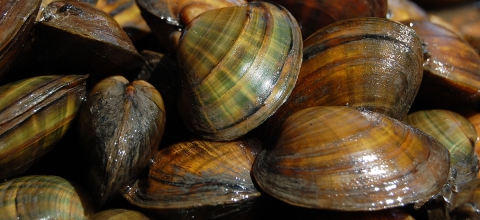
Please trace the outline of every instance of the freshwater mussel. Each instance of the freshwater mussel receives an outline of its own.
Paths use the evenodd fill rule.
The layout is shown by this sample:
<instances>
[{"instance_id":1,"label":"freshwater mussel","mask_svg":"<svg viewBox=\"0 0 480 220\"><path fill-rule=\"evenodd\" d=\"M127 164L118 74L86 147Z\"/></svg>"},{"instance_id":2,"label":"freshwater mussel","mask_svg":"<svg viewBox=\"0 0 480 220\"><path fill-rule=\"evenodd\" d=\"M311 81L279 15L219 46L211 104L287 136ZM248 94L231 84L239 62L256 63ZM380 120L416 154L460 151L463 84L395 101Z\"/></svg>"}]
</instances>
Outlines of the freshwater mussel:
<instances>
[{"instance_id":1,"label":"freshwater mussel","mask_svg":"<svg viewBox=\"0 0 480 220\"><path fill-rule=\"evenodd\" d=\"M54 148L57 142L62 138L69 128L79 109L82 101L85 97L87 75L60 75L56 76L46 76L34 77L7 84L0 87L0 180L18 175L24 172L42 156Z\"/></svg>"},{"instance_id":2,"label":"freshwater mussel","mask_svg":"<svg viewBox=\"0 0 480 220\"><path fill-rule=\"evenodd\" d=\"M302 60L302 40L300 30L296 21L288 11L280 6L265 2L251 2L243 6L229 7L212 10L205 12L192 21L185 29L177 49L177 59L182 71L180 96L178 103L180 113L184 122L191 131L205 138L213 140L230 140L240 137L261 124L278 109L290 94L295 85ZM207 57L203 54L212 54Z\"/></svg>"},{"instance_id":3,"label":"freshwater mussel","mask_svg":"<svg viewBox=\"0 0 480 220\"><path fill-rule=\"evenodd\" d=\"M251 178L251 168L256 156L261 150L261 142L252 138L226 142L218 142L196 139L179 142L159 151L149 168L148 177L140 178L133 183L124 194L125 198L134 205L150 210L160 215L173 217L173 219L188 219L193 218L208 219L229 216L249 208L260 195Z\"/></svg>"},{"instance_id":4,"label":"freshwater mussel","mask_svg":"<svg viewBox=\"0 0 480 220\"><path fill-rule=\"evenodd\" d=\"M3 219L86 219L94 213L93 205L87 192L78 185L58 176L32 175L19 177L0 184L0 217Z\"/></svg>"},{"instance_id":5,"label":"freshwater mussel","mask_svg":"<svg viewBox=\"0 0 480 220\"><path fill-rule=\"evenodd\" d=\"M441 191L449 176L449 154L446 148L434 138L407 124L379 113L342 106L316 106L293 113L283 124L279 138L272 149L263 151L256 159L252 169L254 177L263 191L285 202L303 207L351 211L378 210L413 203L421 205Z\"/></svg>"},{"instance_id":6,"label":"freshwater mussel","mask_svg":"<svg viewBox=\"0 0 480 220\"><path fill-rule=\"evenodd\" d=\"M396 206L401 206L416 202L421 205L433 195L439 192L448 177L449 164L447 151L439 146L432 138L400 122L378 113L373 113L366 110L358 110L344 105L353 105L354 102L348 101L340 103L341 107L320 107L327 108L331 112L337 112L331 109L343 108L364 116L366 121L373 121L370 132L362 133L354 138L341 138L326 151L318 150L313 153L329 153L343 151L325 161L345 162L342 166L346 168L351 167L354 171L349 180L343 179L342 184L354 187L342 192L337 189L327 189L326 202L317 202L313 210L309 204L291 202L290 198L278 200L279 196L271 191L275 189L264 182L275 182L275 184L290 183L290 186L301 187L297 191L289 190L295 196L301 195L301 199L313 201L309 197L317 194L303 192L310 189L301 182L314 185L318 182L300 180L312 172L299 172L296 180L291 183L289 179L291 175L300 170L291 169L283 176L277 177L270 177L283 167L269 166L267 174L258 174L266 162L268 158L274 158L289 150L283 150L286 143L300 140L293 148L299 152L293 152L292 161L301 164L310 164L315 155L303 145L313 140L327 137L339 129L353 130L357 121L348 121L349 115L332 122L305 124L300 120L287 120L284 126L297 130L301 126L306 125L301 132L293 132L289 135L287 129L279 133L288 135L279 135L280 139L272 138L268 141L276 142L257 159L256 166L258 170L253 172L258 185L251 178L252 163L259 151L259 147L247 152L245 147L236 147L233 154L231 148L219 145L232 143L204 141L198 137L191 141L174 142L192 134L183 134L169 133L173 136L182 136L170 138L168 145L162 145L159 153L155 154L160 141L165 144L161 134L163 129L157 126L157 119L165 116L159 116L154 119L144 116L162 112L148 108L138 108L139 112L138 117L129 117L138 124L124 131L124 133L133 132L136 137L150 139L151 143L143 145L143 140L141 148L133 148L134 144L126 144L129 148L119 148L125 139L109 139L107 133L103 133L92 139L88 137L95 133L100 124L107 122L103 130L120 131L125 127L115 124L123 120L117 118L123 115L128 118L122 109L131 101L137 99L125 94L131 94L135 82L129 82L117 75L114 79L122 85L120 89L111 89L116 86L109 85L106 93L101 95L95 88L89 93L94 96L85 99L78 115L84 115L77 118L82 135L75 133L76 140L62 140L68 143L82 142L83 154L75 151L68 155L62 155L63 161L69 158L81 156L82 164L78 165L86 168L85 182L90 182L90 191L94 202L103 209L121 207L133 208L144 213L153 214L154 218L202 218L229 217L241 210L249 209L253 203L253 208L260 211L256 212L256 216L245 215L244 218L252 218L275 216L297 216L288 211L299 212L299 216L311 218L304 213L316 213L315 217L322 218L339 218L343 213L335 214L329 211L323 213L322 209L363 210L373 210ZM290 14L281 5L260 2L256 2L238 7L211 10L198 16L189 25L175 26L171 28L176 32L167 36L174 36L179 37L181 28L184 34L179 40L179 48L175 42L166 40L159 43L179 49L176 54L182 70L181 82L174 86L179 86L179 109L172 108L172 113L167 112L169 117L181 110L185 124L197 120L197 116L204 117L210 111L190 111L193 110L209 110L221 108L214 115L229 115L225 118L214 118L192 125L187 125L191 128L198 125L208 127L215 122L232 122L214 129L213 136L223 136L218 139L235 139L233 143L258 142L244 139L237 139L259 126L287 99L296 79L295 72L299 71L302 59L310 58L311 52L304 53L301 39L300 28ZM70 19L77 15L81 18L89 17L88 12L94 12L106 17L112 16L90 9L96 2L98 6L103 1L89 1L90 5L83 8L83 4L78 1L53 2L54 10L45 10L47 16L39 16L44 19L36 24L36 31L33 43L43 70L53 68L66 74L73 72L79 72L102 75L95 77L99 80L107 75L113 75L129 73L136 76L141 66L145 65L144 58L140 58L130 42L125 47L129 48L127 54L133 55L133 61L121 61L124 57L110 56L105 55L99 60L89 53L96 48L102 48L98 53L119 49L108 43L98 47L96 43L84 35L65 34L65 28L60 28L57 32L63 34L42 35L49 18L53 20L64 15ZM407 112L418 88L418 77L418 70L422 63L422 47L415 35L407 25L403 25L380 18L364 18L365 21L378 21L388 25L376 24L377 28L388 30L384 33L372 33L366 32L347 44L352 45L354 41L384 41L379 45L370 46L366 44L359 44L357 52L361 52L360 48L366 51L371 47L375 49L371 56L377 61L370 70L387 69L393 66L401 66L406 68L398 75L404 78L415 78L403 81L397 79L381 80L385 75L379 75L371 81L355 78L354 83L363 84L363 89L374 91L373 99L382 103L378 97L384 95L394 98L389 101L400 106L392 107L397 113L386 113L400 120ZM244 111L250 113L273 104L276 106L266 112L262 112L262 119L250 121L250 114L244 114L239 117L248 121L244 122L233 120L234 111ZM257 198L270 198L274 205L285 208L279 211L275 208L265 209L255 206ZM239 69L257 69L262 70L260 76L244 74L236 75L232 73L231 67L243 66ZM325 66L334 66L353 61L345 58L349 55L346 51L335 55L325 56L329 58L343 60L338 63L335 62ZM119 34L128 39L129 35L125 35L113 20L102 28L118 30ZM336 178L331 166L324 169L331 172L320 177L323 181ZM271 94L276 100L272 101L252 91L257 89ZM192 129L199 135L213 139L211 131ZM371 213L350 212L346 216L355 217L375 215L375 211ZM95 20L89 20L79 27L94 27L102 22ZM227 135L214 133L226 127L237 133L233 135ZM218 60L209 54L222 53L230 53L227 59ZM408 85L408 89L392 96L392 91L400 85ZM272 120L269 126L274 129L281 128L283 121ZM60 62L60 60L73 54L81 55L71 59L76 62ZM237 38L220 32L250 33ZM181 1L173 5L197 6L202 4ZM203 64L212 64L214 71L200 72L204 68ZM381 142L386 144L381 148L372 147L362 151L373 143ZM98 113L101 108L109 108L106 115L88 115L92 113ZM111 32L98 29L89 33L93 35L100 35ZM360 142L362 147L346 149L349 143ZM268 65L276 67L271 70L267 70L260 63L273 60ZM62 54L59 49L66 46L79 46L74 49L66 49L67 53ZM269 46L253 49L252 44L269 43ZM177 93L176 89L157 88L163 95L163 91ZM277 55L284 57L279 59L264 52L273 50ZM138 131L151 125L156 132ZM105 148L101 146L105 141L112 143L113 148ZM252 21L265 21L269 22L259 26L253 25ZM150 21L151 30L159 29L162 25L157 25ZM131 165L138 157L142 157L141 165ZM387 209L381 213L395 213L400 213L395 209ZM173 15L163 16L163 21L172 21ZM285 23L276 21L277 15L289 21ZM279 81L285 83L277 87L273 84L267 83ZM412 39L413 46L403 42L407 38ZM207 44L215 45L216 49L205 49ZM149 12L142 8L142 15L147 18ZM341 40L336 38L328 41L330 45ZM294 86L300 89L308 86L298 83ZM389 34L399 31L400 39ZM293 113L308 106L304 106L288 113L291 117ZM54 65L45 65L44 61L48 60L53 61ZM231 87L223 87L235 81L239 83ZM88 88L95 87L94 82L88 81ZM330 94L339 93L338 89L330 89ZM196 101L190 102L184 97L194 97ZM214 106L201 106L208 102L217 104ZM205 178L209 178L207 183L217 183L212 186L204 182ZM261 57L261 59L249 60L251 56ZM239 45L226 45L230 41L233 41ZM39 114L34 117L40 117L46 120L51 120ZM196 59L201 62L194 64L189 62ZM200 53L194 52L192 48L201 49ZM104 98L96 101L95 94ZM424 147L422 141L429 143L429 147ZM122 192L124 197L113 198ZM301 120L319 120L314 118L305 118ZM364 138L373 133L373 139ZM143 1L137 0L135 4L141 5ZM258 30L253 32L246 32L251 28ZM256 13L263 10L268 12L266 14ZM250 67L244 66L243 61L249 63ZM382 89L372 89L374 84ZM304 101L300 95L297 103ZM282 76L281 71L291 72ZM411 172L402 176L401 171ZM322 80L318 80L316 86L320 86ZM400 147L394 147L394 143L400 143ZM4 213L0 211L0 217L6 217ZM71 40L77 39L66 44L64 40ZM329 120L336 118L332 116L326 116ZM127 212L123 210L114 210L113 212ZM225 22L226 23L216 27L217 23ZM149 162L149 157L158 156ZM118 5L128 1L117 1ZM394 84L383 84L394 80ZM194 35L204 35L201 39ZM208 23L216 18L217 22ZM378 58L380 54L387 58ZM136 153L137 149L145 153ZM55 68L55 63L62 68ZM83 179L79 172L78 179ZM326 206L332 201L333 206ZM164 4L153 2L147 4ZM213 72L220 72L220 74L210 74ZM268 102L257 102L263 99ZM92 102L99 102L95 105L91 105ZM392 132L389 126L395 127ZM385 59L382 63L377 59ZM193 114L185 114L185 112L193 112ZM325 132L326 127L332 128ZM224 194L227 190L231 195ZM129 80L135 78L126 76ZM111 101L117 104L107 104ZM408 134L405 136L397 136L401 134ZM285 181L276 181L279 179L285 179ZM200 206L199 201L206 206ZM381 73L388 74L389 70ZM223 95L234 94L230 97ZM114 1L107 1L108 5ZM259 32L266 32L261 36ZM158 74L165 74L159 70ZM402 74L408 72L413 75ZM265 194L272 194L274 198ZM269 206L264 204L258 203L262 206ZM279 30L288 30L283 33ZM367 75L365 72L358 75ZM359 107L370 108L364 105ZM65 166L60 163L56 166ZM434 161L435 154L438 159ZM384 113L389 111L379 110ZM395 29L397 25L401 29ZM356 63L364 63L363 60ZM346 97L353 95L348 93ZM230 105L238 102L238 105ZM298 155L304 155L301 159ZM71 175L77 175L73 171ZM226 199L220 201L220 197ZM176 12L175 16L181 15ZM139 217L138 213L132 212ZM195 40L191 41L193 35ZM318 168L307 168L313 170ZM80 183L85 186L89 184ZM329 84L334 84L332 80ZM302 152L307 149L307 153ZM148 177L144 172L148 172ZM219 197L211 196L215 194ZM305 206L311 208L301 208ZM111 66L112 62L116 63Z\"/></svg>"},{"instance_id":7,"label":"freshwater mussel","mask_svg":"<svg viewBox=\"0 0 480 220\"><path fill-rule=\"evenodd\" d=\"M397 119L405 117L413 102L421 83L422 75L423 53L420 40L415 32L406 25L383 18L355 18L357 19L341 20L319 30L313 34L304 41L303 60L296 85L286 102L267 120L266 139L276 140L280 126L288 116L299 110L313 106L343 105L359 107L382 113Z\"/></svg>"},{"instance_id":8,"label":"freshwater mussel","mask_svg":"<svg viewBox=\"0 0 480 220\"><path fill-rule=\"evenodd\" d=\"M122 76L112 76L101 81L92 88L87 97L87 101L83 104L79 118L79 127L85 161L87 161L87 182L97 206L102 206L109 202L139 176L141 172L148 164L156 152L163 135L165 126L165 109L161 95L153 86L142 80L130 82Z\"/></svg>"},{"instance_id":9,"label":"freshwater mussel","mask_svg":"<svg viewBox=\"0 0 480 220\"><path fill-rule=\"evenodd\" d=\"M24 0L20 1L4 1L0 2L0 31L1 35L0 40L0 81L8 71L17 57L21 52L24 45L28 40L34 24L35 19L40 8L41 0Z\"/></svg>"}]
</instances>

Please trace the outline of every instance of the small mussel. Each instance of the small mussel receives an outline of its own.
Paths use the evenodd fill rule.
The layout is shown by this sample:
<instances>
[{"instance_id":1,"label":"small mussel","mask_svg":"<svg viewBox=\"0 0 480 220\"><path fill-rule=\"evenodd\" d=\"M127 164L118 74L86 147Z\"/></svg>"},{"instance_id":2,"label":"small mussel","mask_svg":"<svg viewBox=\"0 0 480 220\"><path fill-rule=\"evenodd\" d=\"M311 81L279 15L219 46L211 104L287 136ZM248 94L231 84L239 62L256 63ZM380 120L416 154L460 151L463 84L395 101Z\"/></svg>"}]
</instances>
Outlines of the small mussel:
<instances>
[{"instance_id":1,"label":"small mussel","mask_svg":"<svg viewBox=\"0 0 480 220\"><path fill-rule=\"evenodd\" d=\"M318 106L305 109L292 114L283 124L280 136L276 144L272 149L263 151L256 159L252 169L254 178L263 191L281 200L293 205L310 208L329 209L350 211L377 210L405 205L411 203L421 206L433 196L441 191L449 176L449 153L437 140L415 128L397 120L375 112L343 106Z\"/></svg>"},{"instance_id":2,"label":"small mussel","mask_svg":"<svg viewBox=\"0 0 480 220\"><path fill-rule=\"evenodd\" d=\"M88 219L91 220L148 220L151 219L140 212L132 210L122 209L109 209L97 213L93 215Z\"/></svg>"},{"instance_id":3,"label":"small mussel","mask_svg":"<svg viewBox=\"0 0 480 220\"><path fill-rule=\"evenodd\" d=\"M299 26L291 14L283 7L265 2L251 2L243 6L228 7L207 11L199 15L185 28L177 48L177 59L182 71L181 84L181 89L178 105L183 121L191 131L205 138L212 140L232 140L241 136L260 125L282 105L290 94L295 85L302 60L302 40Z\"/></svg>"},{"instance_id":4,"label":"small mussel","mask_svg":"<svg viewBox=\"0 0 480 220\"><path fill-rule=\"evenodd\" d=\"M177 143L169 146L159 151L149 169L149 174L147 178L140 178L131 185L123 196L131 203L137 206L148 209L165 217L173 217L173 219L198 218L209 219L231 215L250 207L255 199L260 196L260 192L255 188L250 175L251 168L256 156L261 150L261 142L255 139L246 139L228 142L217 142L202 140L191 140Z\"/></svg>"},{"instance_id":5,"label":"small mussel","mask_svg":"<svg viewBox=\"0 0 480 220\"><path fill-rule=\"evenodd\" d=\"M162 97L154 87L142 80L134 81L130 83L123 76L114 76L102 80L92 88L87 97L87 101L83 104L79 117L80 136L82 140L82 146L87 164L87 181L91 190L94 201L99 207L109 202L119 192L123 192L126 186L132 182L148 164L155 154L163 135L166 116Z\"/></svg>"},{"instance_id":6,"label":"small mussel","mask_svg":"<svg viewBox=\"0 0 480 220\"><path fill-rule=\"evenodd\" d=\"M5 0L0 2L0 74L0 80L5 75L14 61L20 53L25 43L30 38L30 33L33 28L35 19L40 8L41 0L28 0L6 1Z\"/></svg>"},{"instance_id":7,"label":"small mussel","mask_svg":"<svg viewBox=\"0 0 480 220\"><path fill-rule=\"evenodd\" d=\"M423 64L424 74L421 87L416 98L416 103L427 105L428 108L455 108L460 105L467 106L474 108L480 106L480 55L464 40L455 33L442 26L436 24L429 21L404 21L404 23L409 25L418 35L425 45L426 55L425 63Z\"/></svg>"},{"instance_id":8,"label":"small mussel","mask_svg":"<svg viewBox=\"0 0 480 220\"><path fill-rule=\"evenodd\" d=\"M435 138L449 150L451 167L454 171L453 176L455 179L455 184L461 184L476 179L479 168L477 155L474 150L474 147L478 137L475 128L470 121L458 113L447 110L436 109L432 110L423 110L408 114L404 121L409 124L419 129Z\"/></svg>"},{"instance_id":9,"label":"small mussel","mask_svg":"<svg viewBox=\"0 0 480 220\"><path fill-rule=\"evenodd\" d=\"M53 176L32 175L17 178L0 184L0 219L10 219L14 220L19 219L86 219L95 212L88 194L79 186L61 177Z\"/></svg>"},{"instance_id":10,"label":"small mussel","mask_svg":"<svg viewBox=\"0 0 480 220\"><path fill-rule=\"evenodd\" d=\"M25 171L36 161L43 155L51 150L64 135L75 117L85 96L86 84L87 75L67 75L65 76L43 76L30 78L4 85L0 87L0 179L8 178L19 174Z\"/></svg>"},{"instance_id":11,"label":"small mussel","mask_svg":"<svg viewBox=\"0 0 480 220\"><path fill-rule=\"evenodd\" d=\"M92 77L101 79L108 75L121 74L127 75L132 74L136 74L145 63L141 56L137 51L129 37L126 33L111 16L87 3L74 1L56 1L49 4L43 11L42 17L36 26L36 34L33 46L35 53L42 64L51 69L67 70L91 73Z\"/></svg>"}]
</instances>

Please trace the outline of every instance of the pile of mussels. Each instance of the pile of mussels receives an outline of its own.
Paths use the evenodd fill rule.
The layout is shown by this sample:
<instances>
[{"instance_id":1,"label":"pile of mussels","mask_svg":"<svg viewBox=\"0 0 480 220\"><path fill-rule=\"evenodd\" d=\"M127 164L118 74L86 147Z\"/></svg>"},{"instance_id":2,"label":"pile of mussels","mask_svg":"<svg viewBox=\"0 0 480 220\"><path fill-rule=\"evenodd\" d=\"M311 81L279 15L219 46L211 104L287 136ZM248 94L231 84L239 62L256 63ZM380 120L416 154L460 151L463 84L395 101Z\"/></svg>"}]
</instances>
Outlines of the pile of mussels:
<instances>
[{"instance_id":1,"label":"pile of mussels","mask_svg":"<svg viewBox=\"0 0 480 220\"><path fill-rule=\"evenodd\" d=\"M199 0L86 0L80 1L0 0L0 219L301 219L480 219L480 187L477 139L480 132L480 6L474 2L457 0L428 1L388 0L293 1Z\"/></svg>"}]
</instances>

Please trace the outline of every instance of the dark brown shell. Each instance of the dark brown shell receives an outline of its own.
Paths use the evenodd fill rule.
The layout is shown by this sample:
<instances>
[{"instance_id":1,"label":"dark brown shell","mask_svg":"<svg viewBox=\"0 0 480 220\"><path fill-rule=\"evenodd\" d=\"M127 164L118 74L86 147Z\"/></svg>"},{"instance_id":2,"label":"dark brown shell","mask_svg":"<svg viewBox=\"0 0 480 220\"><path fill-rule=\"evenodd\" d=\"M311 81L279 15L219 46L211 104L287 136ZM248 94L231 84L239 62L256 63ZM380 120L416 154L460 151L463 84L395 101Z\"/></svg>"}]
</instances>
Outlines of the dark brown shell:
<instances>
[{"instance_id":1,"label":"dark brown shell","mask_svg":"<svg viewBox=\"0 0 480 220\"><path fill-rule=\"evenodd\" d=\"M205 218L207 219L229 215L250 207L253 201L260 196L260 192L255 188L251 178L250 172L254 159L261 149L260 142L255 139L247 139L228 142L217 142L202 140L193 140L176 143L159 151L150 167L148 178L142 178L136 181L123 196L131 203L137 206L148 209L157 213L175 215L185 217Z\"/></svg>"},{"instance_id":2,"label":"dark brown shell","mask_svg":"<svg viewBox=\"0 0 480 220\"><path fill-rule=\"evenodd\" d=\"M292 114L283 124L281 134L275 146L270 150L264 150L256 159L252 169L254 177L262 190L275 197L290 204L309 208L330 209L350 211L377 210L413 203L422 204L441 191L449 176L449 153L438 141L413 127L379 113L342 106L318 106L305 109Z\"/></svg>"},{"instance_id":3,"label":"dark brown shell","mask_svg":"<svg viewBox=\"0 0 480 220\"><path fill-rule=\"evenodd\" d=\"M40 8L41 0L28 0L6 1L7 0L0 2L0 77L0 81L8 71L10 67L22 50L25 43L30 38L30 33L33 27L35 19Z\"/></svg>"},{"instance_id":4,"label":"dark brown shell","mask_svg":"<svg viewBox=\"0 0 480 220\"><path fill-rule=\"evenodd\" d=\"M34 49L42 64L51 69L74 72L86 72L91 73L93 78L103 78L106 76L116 74L137 74L140 69L145 63L141 56L137 51L129 37L113 18L104 12L87 3L73 1L67 2L57 1L51 3L44 9L42 18L37 25L36 32L36 39L34 45Z\"/></svg>"},{"instance_id":5,"label":"dark brown shell","mask_svg":"<svg viewBox=\"0 0 480 220\"><path fill-rule=\"evenodd\" d=\"M423 66L424 72L424 77L418 94L416 98L416 103L427 106L425 108L454 108L460 105L474 107L480 103L480 55L465 41L453 32L441 26L428 21L405 21L418 35L425 45L425 49L427 53L425 62Z\"/></svg>"},{"instance_id":6,"label":"dark brown shell","mask_svg":"<svg viewBox=\"0 0 480 220\"><path fill-rule=\"evenodd\" d=\"M80 135L83 142L83 148L86 155L85 160L88 168L87 179L95 203L101 206L108 202L119 192L123 192L126 186L132 182L148 164L155 154L163 135L165 123L165 112L162 98L156 89L146 82L141 80L130 83L122 76L114 76L102 80L90 91L86 102L82 107L79 119Z\"/></svg>"}]
</instances>

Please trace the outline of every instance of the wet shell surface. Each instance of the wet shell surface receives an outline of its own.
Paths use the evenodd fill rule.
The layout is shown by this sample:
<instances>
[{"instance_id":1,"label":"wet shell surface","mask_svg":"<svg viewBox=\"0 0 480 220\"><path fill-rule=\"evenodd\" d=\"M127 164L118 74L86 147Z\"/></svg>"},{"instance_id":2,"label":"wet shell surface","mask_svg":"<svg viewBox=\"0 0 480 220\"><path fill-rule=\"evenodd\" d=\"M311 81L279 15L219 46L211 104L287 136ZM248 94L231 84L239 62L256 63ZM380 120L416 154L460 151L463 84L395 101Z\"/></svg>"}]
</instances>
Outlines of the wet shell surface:
<instances>
[{"instance_id":1,"label":"wet shell surface","mask_svg":"<svg viewBox=\"0 0 480 220\"><path fill-rule=\"evenodd\" d=\"M293 205L312 208L343 210L347 211L378 210L413 203L421 204L440 191L447 180L449 172L449 153L438 141L415 128L379 113L342 106L320 106L304 109L290 116L284 123L280 137L274 147L259 154L252 169L254 178L264 192Z\"/></svg>"},{"instance_id":2,"label":"wet shell surface","mask_svg":"<svg viewBox=\"0 0 480 220\"><path fill-rule=\"evenodd\" d=\"M67 75L65 76L46 76L34 77L7 84L0 87L0 179L11 177L22 173L28 169L35 161L55 147L56 143L62 138L67 131L72 121L76 116L82 101L85 97L87 75Z\"/></svg>"},{"instance_id":3,"label":"wet shell surface","mask_svg":"<svg viewBox=\"0 0 480 220\"><path fill-rule=\"evenodd\" d=\"M315 106L335 106L339 105L359 107L385 114L396 119L403 119L407 114L419 89L422 78L423 53L420 40L414 31L406 25L386 19L378 18L358 18L354 19L338 21L316 32L304 41L303 56L303 61L296 85L287 101L268 120L266 129L268 133L267 138L274 139L280 126L289 115L304 108Z\"/></svg>"},{"instance_id":4,"label":"wet shell surface","mask_svg":"<svg viewBox=\"0 0 480 220\"><path fill-rule=\"evenodd\" d=\"M252 2L247 5L234 7L229 7L207 11L196 18L185 29L177 49L177 59L183 72L182 77L181 93L178 106L183 120L191 131L205 138L213 140L231 140L239 137L261 124L276 111L289 95L295 84L298 74L302 58L302 40L299 27L295 20L286 9L280 6L265 2Z\"/></svg>"},{"instance_id":5,"label":"wet shell surface","mask_svg":"<svg viewBox=\"0 0 480 220\"><path fill-rule=\"evenodd\" d=\"M423 66L424 72L424 76L420 90L416 99L424 103L437 108L451 108L460 105L468 105L475 108L480 102L480 57L473 47L472 47L455 33L441 26L428 21L405 21L418 35L425 44L425 50L427 51L426 60Z\"/></svg>"},{"instance_id":6,"label":"wet shell surface","mask_svg":"<svg viewBox=\"0 0 480 220\"><path fill-rule=\"evenodd\" d=\"M33 175L16 178L0 184L0 219L87 219L94 211L91 201L87 194L80 188L76 185L58 176L52 176Z\"/></svg>"},{"instance_id":7,"label":"wet shell surface","mask_svg":"<svg viewBox=\"0 0 480 220\"><path fill-rule=\"evenodd\" d=\"M461 184L476 179L479 168L478 165L478 159L474 147L478 137L474 126L468 119L457 113L449 110L433 109L435 110L423 110L408 114L404 121L409 124L419 129L435 138L449 150L451 167L455 169L455 178L456 184Z\"/></svg>"},{"instance_id":8,"label":"wet shell surface","mask_svg":"<svg viewBox=\"0 0 480 220\"><path fill-rule=\"evenodd\" d=\"M30 33L33 28L36 16L40 8L41 0L17 0L15 1L4 1L0 2L0 77L0 81L8 71L11 65L21 52L24 45L30 37Z\"/></svg>"},{"instance_id":9,"label":"wet shell surface","mask_svg":"<svg viewBox=\"0 0 480 220\"><path fill-rule=\"evenodd\" d=\"M191 140L171 145L159 151L149 169L149 174L147 178L139 178L124 195L129 202L137 206L159 212L167 210L178 210L185 213L195 213L196 209L202 209L201 213L208 213L213 214L209 218L227 215L250 206L254 200L260 196L260 192L255 188L250 175L251 167L256 156L261 150L261 144L256 138L227 142L217 142L202 140Z\"/></svg>"},{"instance_id":10,"label":"wet shell surface","mask_svg":"<svg viewBox=\"0 0 480 220\"><path fill-rule=\"evenodd\" d=\"M134 181L155 155L164 131L166 116L162 97L154 87L142 80L130 82L121 76L113 76L100 81L89 93L79 116L79 128L88 171L87 178L95 203L101 206L110 201L119 192L123 192L128 184Z\"/></svg>"}]
</instances>

